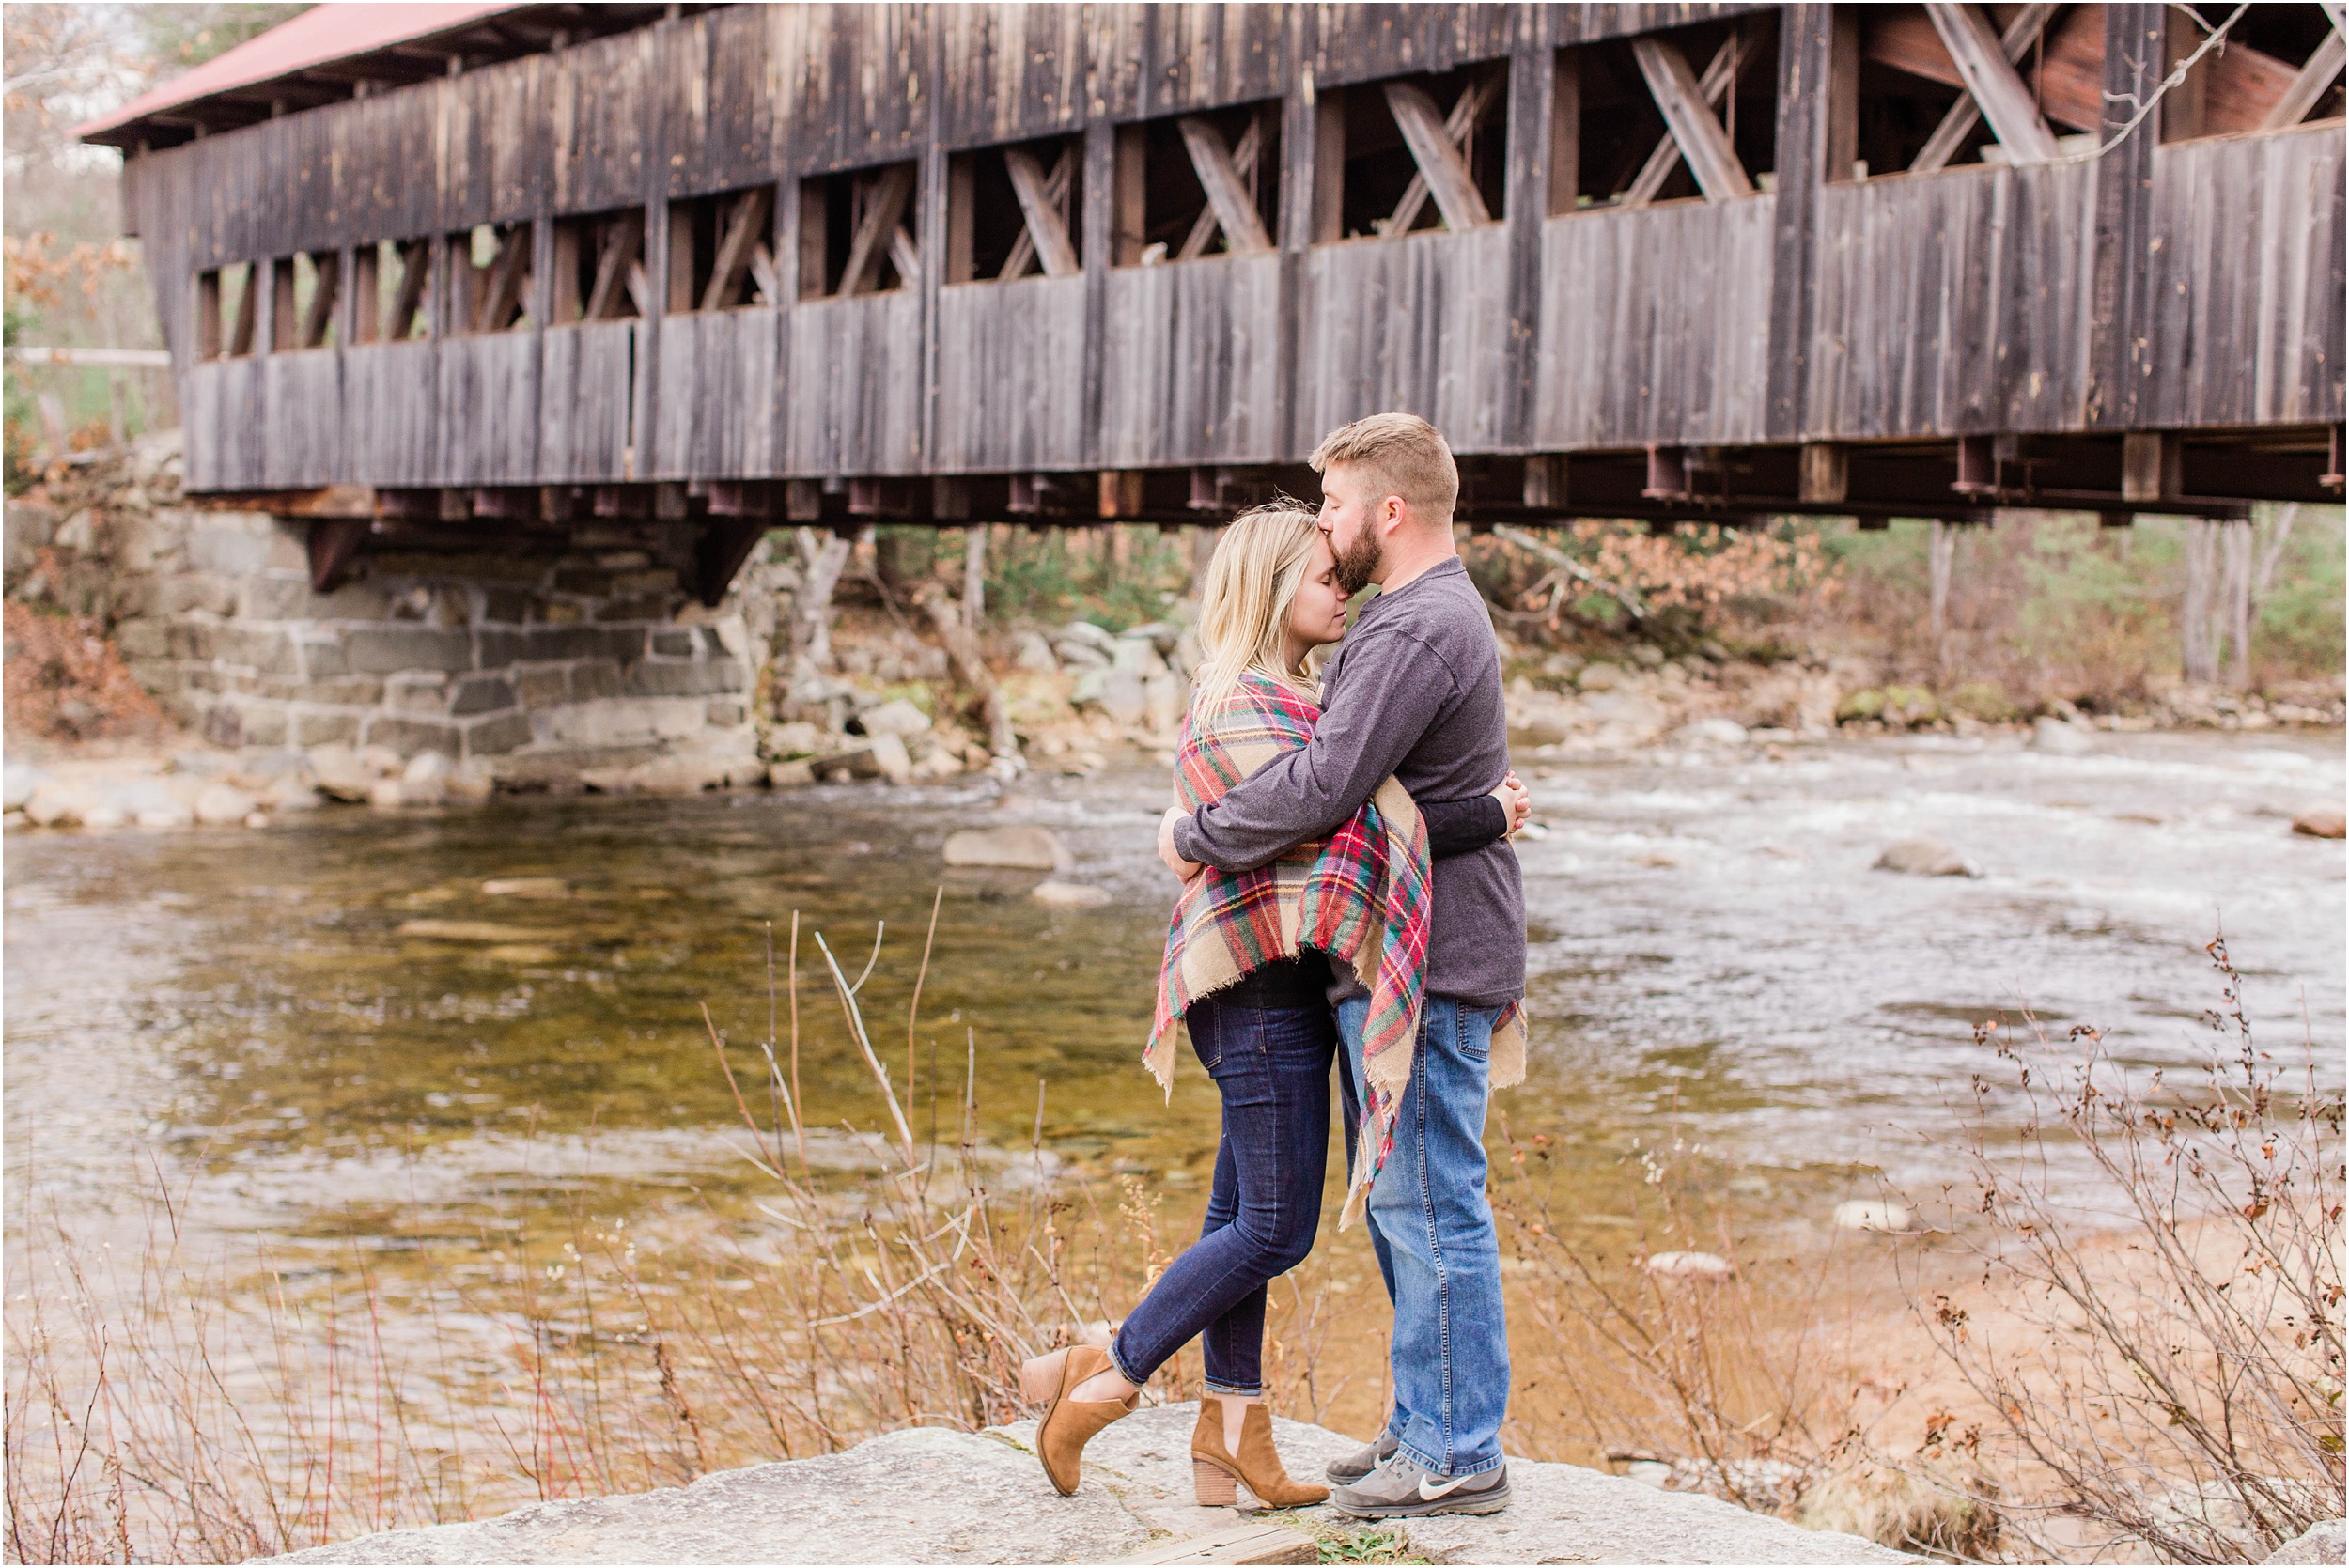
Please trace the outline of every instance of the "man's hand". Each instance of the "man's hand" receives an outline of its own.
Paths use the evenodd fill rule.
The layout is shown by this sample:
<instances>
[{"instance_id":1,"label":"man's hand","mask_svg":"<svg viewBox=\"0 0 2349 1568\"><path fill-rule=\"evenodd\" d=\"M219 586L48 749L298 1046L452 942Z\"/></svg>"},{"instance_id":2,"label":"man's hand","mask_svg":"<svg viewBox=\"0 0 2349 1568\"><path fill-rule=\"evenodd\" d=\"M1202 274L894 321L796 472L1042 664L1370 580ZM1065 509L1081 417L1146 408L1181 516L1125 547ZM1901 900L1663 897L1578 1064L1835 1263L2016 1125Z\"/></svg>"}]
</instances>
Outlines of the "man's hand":
<instances>
[{"instance_id":1,"label":"man's hand","mask_svg":"<svg viewBox=\"0 0 2349 1568\"><path fill-rule=\"evenodd\" d=\"M1513 769L1505 777L1501 784L1491 793L1502 805L1508 815L1508 834L1512 836L1525 826L1530 817L1531 806L1530 794Z\"/></svg>"},{"instance_id":2,"label":"man's hand","mask_svg":"<svg viewBox=\"0 0 2349 1568\"><path fill-rule=\"evenodd\" d=\"M1169 807L1162 816L1159 831L1158 847L1161 861L1186 884L1206 869L1202 864L1183 859L1175 846L1174 834L1175 822L1189 818L1190 815L1178 808Z\"/></svg>"}]
</instances>

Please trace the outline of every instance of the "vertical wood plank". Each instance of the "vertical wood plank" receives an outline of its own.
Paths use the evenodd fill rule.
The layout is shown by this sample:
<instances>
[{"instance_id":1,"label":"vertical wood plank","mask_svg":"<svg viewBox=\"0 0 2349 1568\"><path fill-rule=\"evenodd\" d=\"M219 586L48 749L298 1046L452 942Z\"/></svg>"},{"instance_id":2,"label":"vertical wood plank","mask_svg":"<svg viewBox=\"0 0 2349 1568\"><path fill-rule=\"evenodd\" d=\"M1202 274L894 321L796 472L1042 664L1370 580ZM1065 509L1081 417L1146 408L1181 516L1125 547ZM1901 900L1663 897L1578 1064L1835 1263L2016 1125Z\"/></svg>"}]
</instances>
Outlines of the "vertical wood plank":
<instances>
[{"instance_id":1,"label":"vertical wood plank","mask_svg":"<svg viewBox=\"0 0 2349 1568\"><path fill-rule=\"evenodd\" d=\"M1507 232L1508 362L1499 429L1501 443L1513 450L1527 447L1532 435L1542 308L1541 267L1543 228L1550 198L1556 148L1553 144L1558 53L1551 48L1521 49L1510 57L1504 221Z\"/></svg>"},{"instance_id":2,"label":"vertical wood plank","mask_svg":"<svg viewBox=\"0 0 2349 1568\"><path fill-rule=\"evenodd\" d=\"M2097 161L2094 254L2085 424L2092 429L2124 428L2133 424L2143 372L2150 369L2145 354L2149 310L2147 244L2151 238L2154 150L2159 139L2158 106L2143 124ZM2097 132L2101 144L2115 137L2163 75L2167 35L2163 5L2129 1L2107 5L2103 116Z\"/></svg>"}]
</instances>

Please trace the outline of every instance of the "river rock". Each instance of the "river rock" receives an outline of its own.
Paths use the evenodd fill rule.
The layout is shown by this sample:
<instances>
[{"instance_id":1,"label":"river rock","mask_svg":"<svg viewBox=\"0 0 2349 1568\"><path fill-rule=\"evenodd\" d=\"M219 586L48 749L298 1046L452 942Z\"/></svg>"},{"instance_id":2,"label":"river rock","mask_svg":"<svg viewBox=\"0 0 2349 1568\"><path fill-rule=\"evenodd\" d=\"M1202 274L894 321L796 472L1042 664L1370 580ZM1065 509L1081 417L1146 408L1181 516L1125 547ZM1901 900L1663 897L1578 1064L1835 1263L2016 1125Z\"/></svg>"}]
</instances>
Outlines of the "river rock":
<instances>
[{"instance_id":1,"label":"river rock","mask_svg":"<svg viewBox=\"0 0 2349 1568\"><path fill-rule=\"evenodd\" d=\"M266 809L278 812L316 809L320 803L316 783L305 771L284 775L262 792L261 800Z\"/></svg>"},{"instance_id":2,"label":"river rock","mask_svg":"<svg viewBox=\"0 0 2349 1568\"><path fill-rule=\"evenodd\" d=\"M1979 877L1981 873L1978 867L1948 846L1931 839L1918 838L1898 842L1884 850L1875 863L1875 868L1902 874L1930 877Z\"/></svg>"},{"instance_id":3,"label":"river rock","mask_svg":"<svg viewBox=\"0 0 2349 1568\"><path fill-rule=\"evenodd\" d=\"M1032 629L1023 629L1014 636L1014 660L1017 668L1034 673L1053 674L1058 672L1060 664L1050 642L1041 633Z\"/></svg>"},{"instance_id":4,"label":"river rock","mask_svg":"<svg viewBox=\"0 0 2349 1568\"><path fill-rule=\"evenodd\" d=\"M970 1434L927 1427L882 1435L842 1452L708 1474L683 1488L537 1504L491 1520L379 1533L266 1560L346 1563L704 1562L904 1563L1109 1562L1172 1537L1195 1537L1245 1521L1232 1512L1192 1505L1189 1437L1198 1407L1189 1403L1143 1409L1109 1426L1088 1444L1081 1483L1071 1498L1055 1495L1033 1452L1034 1421ZM1381 1521L1376 1528L1408 1539L1407 1556L1427 1560L1507 1564L1569 1561L1722 1563L1849 1563L1919 1561L1854 1536L1813 1531L1695 1493L1663 1492L1579 1466L1511 1458L1512 1506L1501 1514ZM1291 1473L1305 1478L1359 1448L1360 1438L1275 1417L1274 1438ZM1311 1523L1358 1535L1370 1529L1322 1508L1305 1511Z\"/></svg>"},{"instance_id":5,"label":"river rock","mask_svg":"<svg viewBox=\"0 0 2349 1568\"><path fill-rule=\"evenodd\" d=\"M2341 808L2328 805L2318 805L2304 809L2295 818L2292 824L2293 832L2299 835L2327 839L2342 839L2349 829L2349 821Z\"/></svg>"},{"instance_id":6,"label":"river rock","mask_svg":"<svg viewBox=\"0 0 2349 1568\"><path fill-rule=\"evenodd\" d=\"M257 810L257 802L251 795L226 783L217 783L206 787L194 803L194 815L195 822L209 826L224 826L241 823Z\"/></svg>"},{"instance_id":7,"label":"river rock","mask_svg":"<svg viewBox=\"0 0 2349 1568\"><path fill-rule=\"evenodd\" d=\"M450 760L442 753L427 750L410 759L400 776L403 799L409 804L440 804L446 793L448 778L453 769Z\"/></svg>"},{"instance_id":8,"label":"river rock","mask_svg":"<svg viewBox=\"0 0 2349 1568\"><path fill-rule=\"evenodd\" d=\"M347 745L336 743L314 747L307 753L307 762L318 790L331 799L362 803L368 800L376 778L355 750Z\"/></svg>"},{"instance_id":9,"label":"river rock","mask_svg":"<svg viewBox=\"0 0 2349 1568\"><path fill-rule=\"evenodd\" d=\"M1674 738L1684 747L1714 746L1726 747L1741 747L1748 743L1749 734L1745 726L1726 718L1711 717L1694 720L1681 726L1674 734Z\"/></svg>"},{"instance_id":10,"label":"river rock","mask_svg":"<svg viewBox=\"0 0 2349 1568\"><path fill-rule=\"evenodd\" d=\"M359 754L364 765L378 777L397 777L404 769L404 760L397 751L387 745L372 744L364 748Z\"/></svg>"},{"instance_id":11,"label":"river rock","mask_svg":"<svg viewBox=\"0 0 2349 1568\"><path fill-rule=\"evenodd\" d=\"M1039 884L1029 896L1038 903L1056 908L1087 908L1104 906L1112 902L1112 896L1107 890L1092 885L1051 879Z\"/></svg>"},{"instance_id":12,"label":"river rock","mask_svg":"<svg viewBox=\"0 0 2349 1568\"><path fill-rule=\"evenodd\" d=\"M22 809L28 823L38 827L57 827L79 825L84 819L85 814L98 804L95 793L79 784L54 779L43 779L29 794Z\"/></svg>"},{"instance_id":13,"label":"river rock","mask_svg":"<svg viewBox=\"0 0 2349 1568\"><path fill-rule=\"evenodd\" d=\"M865 735L872 737L894 736L901 738L928 732L932 726L932 720L910 701L899 697L865 710L858 718Z\"/></svg>"},{"instance_id":14,"label":"river rock","mask_svg":"<svg viewBox=\"0 0 2349 1568\"><path fill-rule=\"evenodd\" d=\"M2042 716L2034 722L2031 749L2050 755L2076 756L2088 754L2095 749L2092 732L2084 727L2052 716Z\"/></svg>"},{"instance_id":15,"label":"river rock","mask_svg":"<svg viewBox=\"0 0 2349 1568\"><path fill-rule=\"evenodd\" d=\"M123 827L130 819L130 815L120 806L110 800L100 799L84 809L80 815L80 825L86 829L103 830Z\"/></svg>"},{"instance_id":16,"label":"river rock","mask_svg":"<svg viewBox=\"0 0 2349 1568\"><path fill-rule=\"evenodd\" d=\"M1187 707L1185 684L1170 671L1150 677L1145 683L1145 706L1144 723L1154 732L1163 734L1174 731L1182 720Z\"/></svg>"},{"instance_id":17,"label":"river rock","mask_svg":"<svg viewBox=\"0 0 2349 1568\"><path fill-rule=\"evenodd\" d=\"M570 886L565 878L539 876L493 878L485 880L479 889L484 895L534 899L567 899L572 895Z\"/></svg>"},{"instance_id":18,"label":"river rock","mask_svg":"<svg viewBox=\"0 0 2349 1568\"><path fill-rule=\"evenodd\" d=\"M451 770L445 782L446 795L453 800L473 802L487 800L495 791L495 779L490 764L483 758L467 758Z\"/></svg>"},{"instance_id":19,"label":"river rock","mask_svg":"<svg viewBox=\"0 0 2349 1568\"><path fill-rule=\"evenodd\" d=\"M1112 721L1121 725L1129 725L1140 722L1148 711L1148 698L1143 677L1131 669L1114 668L1106 673L1099 700L1103 710Z\"/></svg>"},{"instance_id":20,"label":"river rock","mask_svg":"<svg viewBox=\"0 0 2349 1568\"><path fill-rule=\"evenodd\" d=\"M2345 1560L2345 1552L2349 1552L2349 1527L2340 1520L2324 1520L2263 1560L2267 1564L2308 1565L2338 1565Z\"/></svg>"},{"instance_id":21,"label":"river rock","mask_svg":"<svg viewBox=\"0 0 2349 1568\"><path fill-rule=\"evenodd\" d=\"M1735 1274L1735 1265L1728 1260L1713 1253L1690 1250L1674 1250L1650 1255L1641 1265L1648 1273L1662 1278L1717 1281L1728 1280Z\"/></svg>"},{"instance_id":22,"label":"river rock","mask_svg":"<svg viewBox=\"0 0 2349 1568\"><path fill-rule=\"evenodd\" d=\"M380 778L371 784L366 799L368 805L379 810L396 810L407 803L401 781L395 777Z\"/></svg>"},{"instance_id":23,"label":"river rock","mask_svg":"<svg viewBox=\"0 0 2349 1568\"><path fill-rule=\"evenodd\" d=\"M0 765L0 810L18 811L25 806L39 784L47 780L48 776L29 764L12 760Z\"/></svg>"},{"instance_id":24,"label":"river rock","mask_svg":"<svg viewBox=\"0 0 2349 1568\"><path fill-rule=\"evenodd\" d=\"M958 830L946 839L943 861L948 866L1066 872L1074 862L1066 846L1047 828L1029 826Z\"/></svg>"},{"instance_id":25,"label":"river rock","mask_svg":"<svg viewBox=\"0 0 2349 1568\"><path fill-rule=\"evenodd\" d=\"M1903 1234L1911 1229L1911 1214L1906 1206L1896 1203L1877 1201L1848 1201L1837 1203L1833 1215L1833 1222L1839 1230Z\"/></svg>"},{"instance_id":26,"label":"river rock","mask_svg":"<svg viewBox=\"0 0 2349 1568\"><path fill-rule=\"evenodd\" d=\"M902 737L895 733L881 733L871 737L870 756L880 776L892 784L905 784L914 775L912 759Z\"/></svg>"},{"instance_id":27,"label":"river rock","mask_svg":"<svg viewBox=\"0 0 2349 1568\"><path fill-rule=\"evenodd\" d=\"M1105 629L1084 620L1073 620L1058 629L1053 635L1054 644L1068 644L1092 647L1106 658L1113 657L1116 649L1116 636Z\"/></svg>"}]
</instances>

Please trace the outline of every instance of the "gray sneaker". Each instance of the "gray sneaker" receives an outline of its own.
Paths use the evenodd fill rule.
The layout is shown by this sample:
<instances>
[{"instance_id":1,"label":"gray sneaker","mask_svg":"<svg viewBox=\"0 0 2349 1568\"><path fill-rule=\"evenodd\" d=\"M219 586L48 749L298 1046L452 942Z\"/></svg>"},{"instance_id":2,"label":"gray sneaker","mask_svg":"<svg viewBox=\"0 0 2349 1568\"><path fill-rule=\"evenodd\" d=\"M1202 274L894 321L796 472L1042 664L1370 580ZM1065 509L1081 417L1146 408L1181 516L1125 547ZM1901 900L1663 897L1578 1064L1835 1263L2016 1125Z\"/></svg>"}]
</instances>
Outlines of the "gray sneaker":
<instances>
[{"instance_id":1,"label":"gray sneaker","mask_svg":"<svg viewBox=\"0 0 2349 1568\"><path fill-rule=\"evenodd\" d=\"M1453 1514L1482 1514L1499 1512L1506 1507L1511 1498L1505 1465L1470 1476L1437 1476L1399 1451L1391 1453L1359 1482L1336 1487L1329 1498L1329 1507L1357 1518L1379 1518Z\"/></svg>"},{"instance_id":2,"label":"gray sneaker","mask_svg":"<svg viewBox=\"0 0 2349 1568\"><path fill-rule=\"evenodd\" d=\"M1383 1429L1377 1437L1347 1458L1334 1462L1326 1467L1325 1475L1331 1484L1337 1486L1349 1485L1368 1475L1381 1463L1397 1451L1399 1440Z\"/></svg>"}]
</instances>

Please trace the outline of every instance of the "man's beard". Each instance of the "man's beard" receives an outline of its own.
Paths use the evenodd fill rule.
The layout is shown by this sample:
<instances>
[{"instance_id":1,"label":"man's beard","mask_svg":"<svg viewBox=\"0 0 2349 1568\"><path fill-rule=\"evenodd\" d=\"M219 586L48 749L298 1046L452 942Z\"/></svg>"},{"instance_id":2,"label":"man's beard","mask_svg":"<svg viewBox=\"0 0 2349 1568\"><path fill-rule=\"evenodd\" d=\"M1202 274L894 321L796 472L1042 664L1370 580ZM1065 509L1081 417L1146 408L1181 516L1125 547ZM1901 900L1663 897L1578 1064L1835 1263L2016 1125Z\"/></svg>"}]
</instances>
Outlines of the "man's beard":
<instances>
[{"instance_id":1,"label":"man's beard","mask_svg":"<svg viewBox=\"0 0 2349 1568\"><path fill-rule=\"evenodd\" d=\"M1373 528L1366 524L1360 529L1351 544L1334 554L1334 570L1337 582L1345 596L1350 598L1369 584L1378 573L1382 558L1381 545Z\"/></svg>"}]
</instances>

